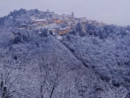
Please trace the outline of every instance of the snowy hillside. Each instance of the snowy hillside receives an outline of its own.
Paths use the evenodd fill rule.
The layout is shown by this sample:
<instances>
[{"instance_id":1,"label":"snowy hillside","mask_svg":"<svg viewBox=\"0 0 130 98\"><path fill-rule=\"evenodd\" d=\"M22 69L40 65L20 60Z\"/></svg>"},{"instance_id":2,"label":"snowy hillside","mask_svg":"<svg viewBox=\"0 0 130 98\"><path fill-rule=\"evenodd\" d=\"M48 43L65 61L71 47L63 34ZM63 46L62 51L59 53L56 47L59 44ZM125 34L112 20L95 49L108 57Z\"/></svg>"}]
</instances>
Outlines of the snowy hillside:
<instances>
[{"instance_id":1,"label":"snowy hillside","mask_svg":"<svg viewBox=\"0 0 130 98\"><path fill-rule=\"evenodd\" d=\"M64 34L60 34L57 32L48 31L48 29L39 29L33 28L32 23L30 19L31 16L42 17L49 17L47 13L42 11L34 10L27 11L23 9L21 10L12 12L7 16L0 18L0 98L129 98L130 94L130 32L130 26L124 27L113 25L101 24L94 21L86 20L85 25L85 33L83 28L84 25L79 21L68 33ZM62 23L60 26L66 26L67 24Z\"/></svg>"}]
</instances>

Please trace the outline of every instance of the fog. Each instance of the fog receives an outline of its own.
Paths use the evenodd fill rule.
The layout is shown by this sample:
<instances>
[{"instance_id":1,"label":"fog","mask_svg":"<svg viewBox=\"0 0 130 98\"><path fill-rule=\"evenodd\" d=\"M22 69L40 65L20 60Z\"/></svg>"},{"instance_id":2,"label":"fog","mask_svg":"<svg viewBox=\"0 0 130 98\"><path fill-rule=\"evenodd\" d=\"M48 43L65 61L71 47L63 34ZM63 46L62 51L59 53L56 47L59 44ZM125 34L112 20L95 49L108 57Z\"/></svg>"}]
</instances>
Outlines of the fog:
<instances>
[{"instance_id":1,"label":"fog","mask_svg":"<svg viewBox=\"0 0 130 98\"><path fill-rule=\"evenodd\" d=\"M10 11L17 10L21 8L30 9L38 9L42 11L46 11L48 9L51 11L53 11L58 14L63 14L61 13L69 14L73 11L74 12L76 17L87 17L87 19L98 20L96 21L102 22L100 21L110 24L115 24L124 26L126 25L130 25L130 15L129 11L130 7L130 1L128 0L76 0L78 1L74 0L0 0L0 17L2 17L8 14L9 14Z\"/></svg>"}]
</instances>

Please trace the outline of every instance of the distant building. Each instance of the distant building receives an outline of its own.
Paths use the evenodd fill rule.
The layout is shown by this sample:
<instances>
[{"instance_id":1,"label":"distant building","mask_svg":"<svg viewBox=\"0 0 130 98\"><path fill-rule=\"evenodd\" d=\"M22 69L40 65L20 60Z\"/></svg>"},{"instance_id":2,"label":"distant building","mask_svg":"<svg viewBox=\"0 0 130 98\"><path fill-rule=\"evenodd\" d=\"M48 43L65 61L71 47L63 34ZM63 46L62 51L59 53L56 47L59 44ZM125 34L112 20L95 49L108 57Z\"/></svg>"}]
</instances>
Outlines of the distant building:
<instances>
[{"instance_id":1,"label":"distant building","mask_svg":"<svg viewBox=\"0 0 130 98\"><path fill-rule=\"evenodd\" d=\"M72 26L72 22L70 21L68 22L67 23L68 26Z\"/></svg>"},{"instance_id":2,"label":"distant building","mask_svg":"<svg viewBox=\"0 0 130 98\"><path fill-rule=\"evenodd\" d=\"M49 10L47 9L48 14L49 12Z\"/></svg>"},{"instance_id":3,"label":"distant building","mask_svg":"<svg viewBox=\"0 0 130 98\"><path fill-rule=\"evenodd\" d=\"M59 23L57 24L61 23L61 20L54 20L54 23Z\"/></svg>"},{"instance_id":4,"label":"distant building","mask_svg":"<svg viewBox=\"0 0 130 98\"><path fill-rule=\"evenodd\" d=\"M47 20L45 19L36 19L32 21L35 23L47 23Z\"/></svg>"},{"instance_id":5,"label":"distant building","mask_svg":"<svg viewBox=\"0 0 130 98\"><path fill-rule=\"evenodd\" d=\"M71 15L74 20L74 12L72 12Z\"/></svg>"},{"instance_id":6,"label":"distant building","mask_svg":"<svg viewBox=\"0 0 130 98\"><path fill-rule=\"evenodd\" d=\"M58 34L62 35L70 32L71 30L71 28L69 27L65 27L67 28L64 28L58 31Z\"/></svg>"},{"instance_id":7,"label":"distant building","mask_svg":"<svg viewBox=\"0 0 130 98\"><path fill-rule=\"evenodd\" d=\"M53 23L48 25L42 27L42 28L47 29L53 29L60 28L59 25L55 24L57 23Z\"/></svg>"},{"instance_id":8,"label":"distant building","mask_svg":"<svg viewBox=\"0 0 130 98\"><path fill-rule=\"evenodd\" d=\"M88 18L84 17L82 18L83 22L86 22L88 20L86 19Z\"/></svg>"},{"instance_id":9,"label":"distant building","mask_svg":"<svg viewBox=\"0 0 130 98\"><path fill-rule=\"evenodd\" d=\"M53 14L52 17L54 19L56 19L56 14Z\"/></svg>"}]
</instances>

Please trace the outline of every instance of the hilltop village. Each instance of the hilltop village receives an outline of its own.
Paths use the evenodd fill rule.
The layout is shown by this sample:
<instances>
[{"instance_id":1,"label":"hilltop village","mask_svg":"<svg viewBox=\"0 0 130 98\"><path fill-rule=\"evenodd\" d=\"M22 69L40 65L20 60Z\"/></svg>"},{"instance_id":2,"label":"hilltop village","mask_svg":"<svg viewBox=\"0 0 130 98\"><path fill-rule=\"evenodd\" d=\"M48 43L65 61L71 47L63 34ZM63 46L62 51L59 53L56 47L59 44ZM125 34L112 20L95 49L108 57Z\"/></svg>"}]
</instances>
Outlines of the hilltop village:
<instances>
[{"instance_id":1,"label":"hilltop village","mask_svg":"<svg viewBox=\"0 0 130 98\"><path fill-rule=\"evenodd\" d=\"M49 17L46 17L42 19L41 19L37 17L31 17L32 24L33 28L38 29L42 29L40 28L45 29L47 29L49 33L51 31L54 33L64 34L71 31L75 26L76 28L77 23L81 23L83 28L84 34L86 30L85 31L85 27L86 21L87 21L85 17L81 18L76 18L75 19L74 14L72 11L71 15L64 14L62 15L58 15L52 12L47 11L47 16Z\"/></svg>"},{"instance_id":2,"label":"hilltop village","mask_svg":"<svg viewBox=\"0 0 130 98\"><path fill-rule=\"evenodd\" d=\"M78 23L80 23L82 27L82 32L85 33L86 33L86 31L85 27L86 23L93 22L99 25L104 25L104 23L98 23L95 21L87 20L86 17L78 18L77 19L74 15L74 13L73 11L70 15L68 14L59 15L54 13L55 12L49 12L48 10L42 14L46 14L46 17L42 18L44 17L41 18L39 14L39 16L30 16L31 25L27 26L26 24L21 24L23 25L19 26L19 29L29 28L33 28L34 29L39 30L39 34L40 33L40 29L45 29L49 32L52 32L53 34L57 33L61 35L64 34L65 34L71 31L75 28Z\"/></svg>"}]
</instances>

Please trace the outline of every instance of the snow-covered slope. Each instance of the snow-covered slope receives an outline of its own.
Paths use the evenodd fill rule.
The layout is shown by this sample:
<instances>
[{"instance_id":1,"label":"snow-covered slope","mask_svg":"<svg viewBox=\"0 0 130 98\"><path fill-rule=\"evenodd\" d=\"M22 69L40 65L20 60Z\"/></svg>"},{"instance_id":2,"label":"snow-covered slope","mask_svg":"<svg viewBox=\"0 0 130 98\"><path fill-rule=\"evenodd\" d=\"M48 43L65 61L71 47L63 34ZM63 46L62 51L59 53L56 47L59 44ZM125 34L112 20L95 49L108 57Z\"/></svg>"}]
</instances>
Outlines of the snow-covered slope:
<instances>
[{"instance_id":1,"label":"snow-covered slope","mask_svg":"<svg viewBox=\"0 0 130 98\"><path fill-rule=\"evenodd\" d=\"M20 30L14 25L12 26L4 24L0 31L0 97L5 98L129 98L130 94L129 92L130 82L130 55L130 36L128 32L130 27L122 27L111 25L100 26L96 24L92 23L90 24L86 24L86 28L87 34L82 35L81 33L75 30L67 34L61 36L48 34L44 31L41 30L40 35L35 29L26 29ZM22 15L20 14L24 21L24 17L30 15L30 13L34 11L25 13L22 9ZM8 22L8 18L4 17L4 21ZM34 14L40 14L36 10ZM20 15L15 13L16 15L12 14L17 17Z\"/></svg>"}]
</instances>

